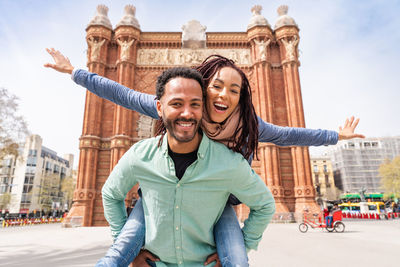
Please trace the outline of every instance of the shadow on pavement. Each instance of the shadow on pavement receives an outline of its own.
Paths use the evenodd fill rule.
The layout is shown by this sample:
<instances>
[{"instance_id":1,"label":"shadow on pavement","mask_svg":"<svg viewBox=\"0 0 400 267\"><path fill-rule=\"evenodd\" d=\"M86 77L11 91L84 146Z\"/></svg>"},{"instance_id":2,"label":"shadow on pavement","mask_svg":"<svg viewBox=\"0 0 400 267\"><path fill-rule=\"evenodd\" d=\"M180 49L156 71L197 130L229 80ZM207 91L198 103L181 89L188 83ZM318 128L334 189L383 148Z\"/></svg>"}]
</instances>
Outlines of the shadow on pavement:
<instances>
[{"instance_id":1,"label":"shadow on pavement","mask_svg":"<svg viewBox=\"0 0 400 267\"><path fill-rule=\"evenodd\" d=\"M109 246L105 245L106 246L98 246L90 248L81 249L64 251L58 249L50 251L43 253L39 253L33 250L27 250L23 252L16 252L12 258L8 257L0 257L0 261L2 266L10 266L17 267L28 266L32 267L37 266L60 266L79 267L94 266L97 261L104 256Z\"/></svg>"}]
</instances>

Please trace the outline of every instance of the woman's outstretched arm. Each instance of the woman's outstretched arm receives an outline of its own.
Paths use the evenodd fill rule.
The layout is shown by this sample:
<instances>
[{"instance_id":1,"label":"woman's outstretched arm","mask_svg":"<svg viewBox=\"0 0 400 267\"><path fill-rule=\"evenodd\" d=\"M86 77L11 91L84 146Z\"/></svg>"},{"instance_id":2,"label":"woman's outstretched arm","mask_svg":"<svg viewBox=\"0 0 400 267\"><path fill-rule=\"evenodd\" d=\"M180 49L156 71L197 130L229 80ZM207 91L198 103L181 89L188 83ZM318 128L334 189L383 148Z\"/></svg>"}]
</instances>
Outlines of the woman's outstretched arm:
<instances>
[{"instance_id":1,"label":"woman's outstretched arm","mask_svg":"<svg viewBox=\"0 0 400 267\"><path fill-rule=\"evenodd\" d=\"M284 127L275 125L264 121L258 117L259 127L259 142L267 142L282 146L311 146L332 145L336 144L338 140L342 140L354 138L364 138L364 135L358 134L354 132L359 120L360 119L354 120L354 117L347 119L343 127L339 127L339 132L328 130L314 129L291 127Z\"/></svg>"},{"instance_id":2,"label":"woman's outstretched arm","mask_svg":"<svg viewBox=\"0 0 400 267\"><path fill-rule=\"evenodd\" d=\"M102 98L104 98L114 103L122 106L128 109L134 110L138 112L156 119L158 119L155 96L149 94L138 92L109 79L81 69L75 69L70 62L68 58L63 55L58 51L52 48L53 49L46 49L48 53L54 58L54 64L48 63L43 66L51 68L59 72L71 74L74 82L86 88L91 92Z\"/></svg>"}]
</instances>

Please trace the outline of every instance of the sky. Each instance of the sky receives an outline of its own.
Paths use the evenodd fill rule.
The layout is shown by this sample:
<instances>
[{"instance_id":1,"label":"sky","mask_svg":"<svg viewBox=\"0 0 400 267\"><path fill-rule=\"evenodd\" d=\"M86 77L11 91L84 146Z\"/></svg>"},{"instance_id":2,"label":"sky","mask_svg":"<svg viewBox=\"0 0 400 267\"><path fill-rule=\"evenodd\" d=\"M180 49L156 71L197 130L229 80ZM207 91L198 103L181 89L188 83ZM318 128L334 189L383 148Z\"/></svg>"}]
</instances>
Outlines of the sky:
<instances>
[{"instance_id":1,"label":"sky","mask_svg":"<svg viewBox=\"0 0 400 267\"><path fill-rule=\"evenodd\" d=\"M251 8L257 4L263 7L262 14L273 27L278 17L276 10L282 3L289 6L289 15L294 18L300 29L300 75L306 127L336 130L343 124L346 118L353 115L361 119L357 131L369 137L400 136L400 73L398 69L400 57L400 1L363 1L351 0L319 1L313 0L295 1L262 0L254 1L232 0L175 1L151 0L121 1L117 0L68 0L48 1L42 0L0 0L0 87L4 87L19 98L19 113L24 116L31 133L41 135L44 145L61 155L72 152L75 156L74 167L78 166L79 140L82 130L85 89L73 83L69 76L43 67L44 63L51 62L51 57L45 52L45 47L54 47L67 56L75 67L86 68L86 54L85 27L94 16L97 4L105 4L109 9L108 15L114 27L122 17L125 4L133 4L136 8L136 16L143 32L181 31L181 26L194 18L206 26L208 32L246 31L251 15ZM322 150L312 149L311 154L319 154Z\"/></svg>"}]
</instances>

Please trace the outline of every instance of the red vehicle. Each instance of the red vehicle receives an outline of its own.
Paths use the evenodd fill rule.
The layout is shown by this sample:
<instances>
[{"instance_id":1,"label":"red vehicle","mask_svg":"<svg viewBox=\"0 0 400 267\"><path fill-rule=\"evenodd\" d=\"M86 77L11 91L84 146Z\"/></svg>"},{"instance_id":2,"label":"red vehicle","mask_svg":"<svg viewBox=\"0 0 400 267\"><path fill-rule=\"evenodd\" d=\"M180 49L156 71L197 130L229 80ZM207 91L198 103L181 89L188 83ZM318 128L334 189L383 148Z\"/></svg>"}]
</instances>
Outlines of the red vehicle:
<instances>
[{"instance_id":1,"label":"red vehicle","mask_svg":"<svg viewBox=\"0 0 400 267\"><path fill-rule=\"evenodd\" d=\"M322 214L313 214L312 217L305 211L303 214L303 222L299 224L299 228L300 232L304 233L308 231L308 227L325 229L329 232L333 232L334 231L338 232L342 232L345 230L345 226L343 222L342 221L342 210L338 210L333 213L333 220L331 224L331 226L327 226L323 217Z\"/></svg>"}]
</instances>

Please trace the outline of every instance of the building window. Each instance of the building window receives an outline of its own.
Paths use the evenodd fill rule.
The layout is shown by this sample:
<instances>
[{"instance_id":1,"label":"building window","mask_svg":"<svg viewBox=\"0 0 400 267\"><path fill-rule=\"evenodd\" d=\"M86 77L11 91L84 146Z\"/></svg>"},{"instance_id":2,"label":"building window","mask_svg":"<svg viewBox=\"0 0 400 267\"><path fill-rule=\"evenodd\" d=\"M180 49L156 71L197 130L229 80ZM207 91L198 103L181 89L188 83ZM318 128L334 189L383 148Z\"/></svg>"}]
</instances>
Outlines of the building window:
<instances>
[{"instance_id":1,"label":"building window","mask_svg":"<svg viewBox=\"0 0 400 267\"><path fill-rule=\"evenodd\" d=\"M24 183L27 184L33 184L34 178L35 177L31 175L27 175L26 174Z\"/></svg>"},{"instance_id":2,"label":"building window","mask_svg":"<svg viewBox=\"0 0 400 267\"><path fill-rule=\"evenodd\" d=\"M46 162L45 166L46 164L45 170L47 171L51 171L52 169L52 164L50 162Z\"/></svg>"},{"instance_id":3,"label":"building window","mask_svg":"<svg viewBox=\"0 0 400 267\"><path fill-rule=\"evenodd\" d=\"M317 173L318 171L318 166L317 165L313 165L313 171Z\"/></svg>"},{"instance_id":4,"label":"building window","mask_svg":"<svg viewBox=\"0 0 400 267\"><path fill-rule=\"evenodd\" d=\"M23 193L30 193L32 191L33 185L24 185L23 189Z\"/></svg>"},{"instance_id":5,"label":"building window","mask_svg":"<svg viewBox=\"0 0 400 267\"><path fill-rule=\"evenodd\" d=\"M29 156L36 157L37 155L37 150L34 150L30 149L28 155Z\"/></svg>"},{"instance_id":6,"label":"building window","mask_svg":"<svg viewBox=\"0 0 400 267\"><path fill-rule=\"evenodd\" d=\"M11 167L12 165L12 159L10 158L8 159L4 159L3 162L3 167Z\"/></svg>"},{"instance_id":7,"label":"building window","mask_svg":"<svg viewBox=\"0 0 400 267\"><path fill-rule=\"evenodd\" d=\"M1 185L0 188L0 193L6 193L8 190L8 186L6 185Z\"/></svg>"},{"instance_id":8,"label":"building window","mask_svg":"<svg viewBox=\"0 0 400 267\"><path fill-rule=\"evenodd\" d=\"M35 174L36 168L37 167L33 167L31 166L26 168L26 172L24 173L29 174Z\"/></svg>"},{"instance_id":9,"label":"building window","mask_svg":"<svg viewBox=\"0 0 400 267\"><path fill-rule=\"evenodd\" d=\"M54 173L59 173L60 171L60 167L59 166L55 164L54 167Z\"/></svg>"},{"instance_id":10,"label":"building window","mask_svg":"<svg viewBox=\"0 0 400 267\"><path fill-rule=\"evenodd\" d=\"M29 156L27 159L27 166L36 166L37 158L32 156Z\"/></svg>"},{"instance_id":11,"label":"building window","mask_svg":"<svg viewBox=\"0 0 400 267\"><path fill-rule=\"evenodd\" d=\"M324 172L328 172L327 165L323 165Z\"/></svg>"},{"instance_id":12,"label":"building window","mask_svg":"<svg viewBox=\"0 0 400 267\"><path fill-rule=\"evenodd\" d=\"M31 203L31 195L29 194L22 194L21 201L21 203L27 203L27 204Z\"/></svg>"}]
</instances>

